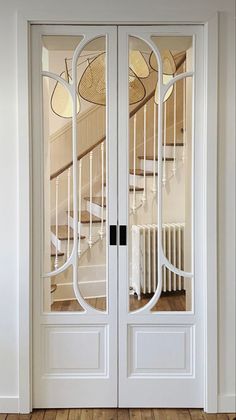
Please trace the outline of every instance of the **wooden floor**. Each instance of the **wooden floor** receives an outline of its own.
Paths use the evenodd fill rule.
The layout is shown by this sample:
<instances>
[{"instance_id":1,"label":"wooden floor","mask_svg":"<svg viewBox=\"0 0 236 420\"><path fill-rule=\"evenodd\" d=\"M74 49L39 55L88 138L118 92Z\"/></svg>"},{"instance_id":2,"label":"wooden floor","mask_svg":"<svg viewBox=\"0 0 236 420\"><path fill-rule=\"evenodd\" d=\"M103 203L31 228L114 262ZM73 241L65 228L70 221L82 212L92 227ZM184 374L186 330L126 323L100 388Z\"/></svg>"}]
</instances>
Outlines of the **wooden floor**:
<instances>
[{"instance_id":1,"label":"wooden floor","mask_svg":"<svg viewBox=\"0 0 236 420\"><path fill-rule=\"evenodd\" d=\"M170 293L162 293L162 294L159 300L152 310L157 311L185 311L186 304L185 301L185 293L183 292ZM77 300L68 300L66 301L60 301L52 303L52 311L83 311ZM150 300L152 296L144 295L141 300L138 300L136 296L132 295L130 297L130 307L131 311L136 310L143 306ZM106 298L95 298L93 299L86 299L86 302L93 307L100 310L106 310Z\"/></svg>"},{"instance_id":2,"label":"wooden floor","mask_svg":"<svg viewBox=\"0 0 236 420\"><path fill-rule=\"evenodd\" d=\"M207 414L198 409L84 409L56 410L50 409L52 410L34 410L30 415L4 414L0 414L0 420L114 420L180 420L232 420L236 419L236 414Z\"/></svg>"}]
</instances>

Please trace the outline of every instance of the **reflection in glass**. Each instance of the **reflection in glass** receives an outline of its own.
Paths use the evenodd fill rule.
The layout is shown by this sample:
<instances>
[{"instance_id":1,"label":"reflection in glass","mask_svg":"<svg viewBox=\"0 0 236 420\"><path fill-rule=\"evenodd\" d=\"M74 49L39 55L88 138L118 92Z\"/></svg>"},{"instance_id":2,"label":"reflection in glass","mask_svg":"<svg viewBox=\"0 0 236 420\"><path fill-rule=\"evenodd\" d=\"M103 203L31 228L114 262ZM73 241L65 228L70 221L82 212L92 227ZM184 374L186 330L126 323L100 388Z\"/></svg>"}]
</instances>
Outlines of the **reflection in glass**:
<instances>
[{"instance_id":1,"label":"reflection in glass","mask_svg":"<svg viewBox=\"0 0 236 420\"><path fill-rule=\"evenodd\" d=\"M130 105L129 134L129 252L130 259L129 276L130 310L136 310L145 306L153 296L157 288L158 282L158 250L162 247L165 256L174 267L191 273L191 261L192 245L191 230L192 194L191 187L192 167L191 163L192 155L191 139L192 133L191 80L180 80L167 90L162 107L163 120L162 143L162 220L161 233L162 243L158 245L157 204L158 158L158 147L157 143L159 103L158 99L159 81L159 74L156 55L144 41L134 37L129 37L129 67L131 67L132 50L139 51L149 69L148 74L142 81L146 90L146 94L136 107ZM169 83L175 75L192 70L192 37L156 37L151 37L160 52L163 68L163 84ZM192 309L192 279L184 278L164 267L162 271L162 292L159 300L151 310L155 311L187 311Z\"/></svg>"}]
</instances>

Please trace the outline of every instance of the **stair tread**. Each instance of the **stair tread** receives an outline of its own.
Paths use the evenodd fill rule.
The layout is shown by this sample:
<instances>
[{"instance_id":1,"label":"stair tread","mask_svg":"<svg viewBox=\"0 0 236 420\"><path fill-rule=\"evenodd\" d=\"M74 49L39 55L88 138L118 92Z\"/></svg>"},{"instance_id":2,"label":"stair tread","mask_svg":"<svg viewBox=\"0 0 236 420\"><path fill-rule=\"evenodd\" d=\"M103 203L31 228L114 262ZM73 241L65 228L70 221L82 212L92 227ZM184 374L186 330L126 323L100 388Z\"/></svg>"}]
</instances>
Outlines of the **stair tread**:
<instances>
[{"instance_id":1,"label":"stair tread","mask_svg":"<svg viewBox=\"0 0 236 420\"><path fill-rule=\"evenodd\" d=\"M96 205L102 206L102 196L98 196L100 197L92 197L92 203L94 204L98 204ZM103 201L104 199L103 206L106 207L106 197L105 198L104 196ZM87 201L90 201L90 197L85 197L86 202Z\"/></svg>"},{"instance_id":2,"label":"stair tread","mask_svg":"<svg viewBox=\"0 0 236 420\"><path fill-rule=\"evenodd\" d=\"M136 192L140 192L144 191L144 188L142 187L137 187L135 188ZM129 191L132 192L133 191L133 187L132 184L129 188ZM104 186L106 186L106 183L104 183Z\"/></svg>"},{"instance_id":3,"label":"stair tread","mask_svg":"<svg viewBox=\"0 0 236 420\"><path fill-rule=\"evenodd\" d=\"M136 192L140 192L144 191L144 188L142 187L137 187L136 185L135 190ZM132 186L129 187L129 192L133 192L134 191L134 187Z\"/></svg>"},{"instance_id":4,"label":"stair tread","mask_svg":"<svg viewBox=\"0 0 236 420\"><path fill-rule=\"evenodd\" d=\"M179 142L175 144L173 143L167 143L166 146L173 146L171 147L178 146L184 146L184 143L183 142ZM163 145L164 147L164 144Z\"/></svg>"},{"instance_id":5,"label":"stair tread","mask_svg":"<svg viewBox=\"0 0 236 420\"><path fill-rule=\"evenodd\" d=\"M55 257L56 255L56 249L54 245L52 243L51 246L51 257ZM63 256L64 256L64 253L60 251L57 252L58 257Z\"/></svg>"},{"instance_id":6,"label":"stair tread","mask_svg":"<svg viewBox=\"0 0 236 420\"><path fill-rule=\"evenodd\" d=\"M81 223L89 223L90 221L90 212L86 211L88 210L85 210L81 211ZM94 215L92 215L92 223L99 223L101 222L101 218L98 217ZM70 214L71 217L73 217L73 211L71 211Z\"/></svg>"},{"instance_id":7,"label":"stair tread","mask_svg":"<svg viewBox=\"0 0 236 420\"><path fill-rule=\"evenodd\" d=\"M57 285L56 284L52 284L51 287L51 293L54 293L56 291L57 287Z\"/></svg>"},{"instance_id":8,"label":"stair tread","mask_svg":"<svg viewBox=\"0 0 236 420\"><path fill-rule=\"evenodd\" d=\"M143 169L139 169L137 168L134 172L134 169L130 169L130 174L133 175L144 176L144 171ZM146 176L153 176L153 172L151 171L145 171ZM157 175L157 173L154 174Z\"/></svg>"},{"instance_id":9,"label":"stair tread","mask_svg":"<svg viewBox=\"0 0 236 420\"><path fill-rule=\"evenodd\" d=\"M172 157L166 157L165 160L168 161L174 161L174 158ZM153 160L153 156L151 156L147 155L146 158L146 160ZM141 159L144 160L144 156L142 155L141 155L137 157L139 158L137 159ZM156 155L155 160L158 161L158 157ZM161 159L164 160L164 157Z\"/></svg>"},{"instance_id":10,"label":"stair tread","mask_svg":"<svg viewBox=\"0 0 236 420\"><path fill-rule=\"evenodd\" d=\"M58 225L58 239L61 240L68 240L68 226L66 225ZM73 240L74 235L73 234L73 230L74 229L70 228L70 240ZM56 226L54 225L51 226L51 230L55 235L56 233ZM82 235L81 234L80 238L83 239L86 237Z\"/></svg>"}]
</instances>

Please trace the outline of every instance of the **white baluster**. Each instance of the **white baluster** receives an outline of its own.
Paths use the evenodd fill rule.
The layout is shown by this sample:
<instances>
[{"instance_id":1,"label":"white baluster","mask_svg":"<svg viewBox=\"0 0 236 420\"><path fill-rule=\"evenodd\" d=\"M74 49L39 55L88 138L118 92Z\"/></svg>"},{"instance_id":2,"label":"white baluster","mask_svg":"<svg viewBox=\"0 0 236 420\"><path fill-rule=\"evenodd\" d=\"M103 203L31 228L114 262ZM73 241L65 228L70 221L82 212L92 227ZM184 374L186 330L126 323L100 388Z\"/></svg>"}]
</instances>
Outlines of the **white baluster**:
<instances>
[{"instance_id":1,"label":"white baluster","mask_svg":"<svg viewBox=\"0 0 236 420\"><path fill-rule=\"evenodd\" d=\"M164 103L164 128L163 126L164 132L164 142L163 147L164 145L163 156L163 173L162 182L165 187L166 181L166 100Z\"/></svg>"},{"instance_id":2,"label":"white baluster","mask_svg":"<svg viewBox=\"0 0 236 420\"><path fill-rule=\"evenodd\" d=\"M154 129L153 136L153 186L152 191L155 195L157 190L156 187L156 133L156 126L157 110L157 106L154 100L154 112L153 119L154 117L153 125Z\"/></svg>"},{"instance_id":3,"label":"white baluster","mask_svg":"<svg viewBox=\"0 0 236 420\"><path fill-rule=\"evenodd\" d=\"M55 203L55 228L56 244L55 257L54 268L57 269L58 267L58 207L59 189L59 176L57 176L56 179L56 189L55 194L56 192Z\"/></svg>"},{"instance_id":4,"label":"white baluster","mask_svg":"<svg viewBox=\"0 0 236 420\"><path fill-rule=\"evenodd\" d=\"M82 193L82 159L80 159L79 162L79 192L78 209L78 223L79 227L78 232L78 255L80 258L81 254L81 215Z\"/></svg>"},{"instance_id":5,"label":"white baluster","mask_svg":"<svg viewBox=\"0 0 236 420\"><path fill-rule=\"evenodd\" d=\"M136 144L137 126L137 118L135 113L134 118L134 137L133 148L134 146L133 153L133 166L134 170L133 179L133 195L132 210L135 215L136 209Z\"/></svg>"},{"instance_id":6,"label":"white baluster","mask_svg":"<svg viewBox=\"0 0 236 420\"><path fill-rule=\"evenodd\" d=\"M185 156L186 138L186 78L184 78L183 81L183 150L182 159L183 161L185 160ZM185 73L186 69L186 65L184 62L184 66L183 70Z\"/></svg>"},{"instance_id":7,"label":"white baluster","mask_svg":"<svg viewBox=\"0 0 236 420\"><path fill-rule=\"evenodd\" d=\"M68 193L67 216L68 214L67 219L67 258L69 258L70 250L70 188L71 174L71 170L69 167L68 171L67 176L68 187L67 185Z\"/></svg>"},{"instance_id":8,"label":"white baluster","mask_svg":"<svg viewBox=\"0 0 236 420\"><path fill-rule=\"evenodd\" d=\"M145 204L146 200L146 137L147 119L147 107L145 104L144 109L144 115L143 122L144 126L143 128L144 146L144 164L143 168L144 174L144 189L142 199L142 203Z\"/></svg>"},{"instance_id":9,"label":"white baluster","mask_svg":"<svg viewBox=\"0 0 236 420\"><path fill-rule=\"evenodd\" d=\"M104 142L102 142L101 147L101 169L102 189L101 187L102 193L102 199L101 220L101 228L99 233L101 240L103 239L104 235Z\"/></svg>"},{"instance_id":10,"label":"white baluster","mask_svg":"<svg viewBox=\"0 0 236 420\"><path fill-rule=\"evenodd\" d=\"M90 169L90 176L89 180L90 186L90 215L89 232L89 238L88 242L90 249L92 246L92 192L93 176L92 178L93 170L93 151L91 151L89 157L90 165L89 163Z\"/></svg>"},{"instance_id":11,"label":"white baluster","mask_svg":"<svg viewBox=\"0 0 236 420\"><path fill-rule=\"evenodd\" d=\"M176 92L176 82L174 85L174 135L173 158L174 158L172 171L175 176L176 170L176 123L177 109Z\"/></svg>"}]
</instances>

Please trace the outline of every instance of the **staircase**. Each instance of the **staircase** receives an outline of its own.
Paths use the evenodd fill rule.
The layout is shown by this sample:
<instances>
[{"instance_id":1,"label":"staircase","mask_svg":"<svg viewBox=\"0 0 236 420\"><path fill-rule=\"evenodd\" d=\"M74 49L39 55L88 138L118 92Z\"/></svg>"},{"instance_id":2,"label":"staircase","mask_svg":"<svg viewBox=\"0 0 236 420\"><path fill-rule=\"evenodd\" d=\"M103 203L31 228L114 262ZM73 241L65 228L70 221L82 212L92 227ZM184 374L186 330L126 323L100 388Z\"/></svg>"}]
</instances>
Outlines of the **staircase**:
<instances>
[{"instance_id":1,"label":"staircase","mask_svg":"<svg viewBox=\"0 0 236 420\"><path fill-rule=\"evenodd\" d=\"M106 272L105 268L106 242L106 213L107 207L105 162L106 142L105 135L98 141L78 156L78 190L78 246L79 268L83 294L85 298L105 296L105 282ZM53 271L61 266L69 257L73 245L74 229L73 231L74 217L72 202L71 171L72 161L50 176L50 181L55 183L55 216L51 226L51 267ZM155 146L156 138L154 133L149 143L149 149L153 150L152 154L146 152L148 140L143 136L142 152L134 144L131 153L133 157L133 165L130 169L129 176L130 215L136 215L144 207L148 208L155 197L158 172L158 159ZM175 138L172 143L166 143L166 137L164 132L163 137L163 186L170 182L176 175L184 160L184 143ZM69 278L65 279L65 275L62 281L57 275L53 281L52 290L56 300L65 299L73 299L73 289ZM130 114L131 124L137 124L139 118L143 118L146 112L146 106L154 97L155 91L152 91ZM60 177L66 178L68 183L67 201L61 210L59 201ZM99 161L101 162L99 178L93 179L93 164ZM83 170L84 166L89 174L89 185L84 190L83 185ZM61 284L66 285L64 294L58 291L57 284L62 291ZM69 293L69 284L71 289Z\"/></svg>"}]
</instances>

